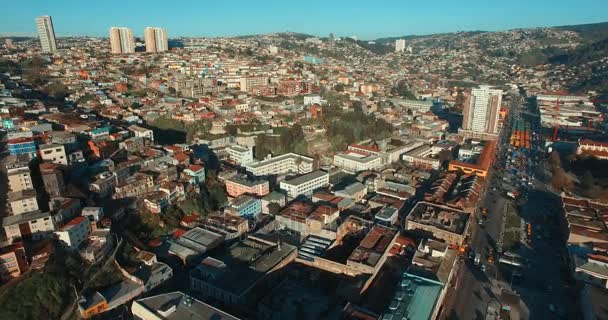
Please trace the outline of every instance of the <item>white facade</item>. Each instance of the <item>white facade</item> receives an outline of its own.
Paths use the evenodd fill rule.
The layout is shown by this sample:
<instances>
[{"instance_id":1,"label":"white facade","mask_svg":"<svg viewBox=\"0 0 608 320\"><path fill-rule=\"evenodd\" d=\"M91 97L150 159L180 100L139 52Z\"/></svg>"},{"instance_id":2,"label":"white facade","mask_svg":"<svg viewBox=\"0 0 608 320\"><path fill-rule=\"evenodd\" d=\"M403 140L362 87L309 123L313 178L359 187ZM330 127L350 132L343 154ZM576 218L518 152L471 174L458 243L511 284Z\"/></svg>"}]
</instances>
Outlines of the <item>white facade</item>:
<instances>
[{"instance_id":1,"label":"white facade","mask_svg":"<svg viewBox=\"0 0 608 320\"><path fill-rule=\"evenodd\" d=\"M226 151L229 155L230 159L239 165L245 165L249 163L253 162L253 152L252 148L249 148L238 145L233 145L226 147Z\"/></svg>"},{"instance_id":2,"label":"white facade","mask_svg":"<svg viewBox=\"0 0 608 320\"><path fill-rule=\"evenodd\" d=\"M57 51L55 34L53 25L52 20L50 16L41 16L36 19L37 30L41 46L43 51L48 53L52 53Z\"/></svg>"},{"instance_id":3,"label":"white facade","mask_svg":"<svg viewBox=\"0 0 608 320\"><path fill-rule=\"evenodd\" d=\"M55 229L54 223L49 213L33 212L22 215L15 215L6 217L2 221L7 238L10 239L22 238L31 235L33 239L43 238L52 234Z\"/></svg>"},{"instance_id":4,"label":"white facade","mask_svg":"<svg viewBox=\"0 0 608 320\"><path fill-rule=\"evenodd\" d=\"M32 182L29 168L24 168L19 170L14 170L7 174L9 189L14 192L33 189L33 185Z\"/></svg>"},{"instance_id":5,"label":"white facade","mask_svg":"<svg viewBox=\"0 0 608 320\"><path fill-rule=\"evenodd\" d=\"M406 46L406 44L405 39L399 39L395 40L395 52L402 52L405 50Z\"/></svg>"},{"instance_id":6,"label":"white facade","mask_svg":"<svg viewBox=\"0 0 608 320\"><path fill-rule=\"evenodd\" d=\"M262 161L251 163L246 166L246 170L255 176L264 176L291 173L305 174L313 171L313 159L308 157L293 153L289 153L267 159Z\"/></svg>"},{"instance_id":7,"label":"white facade","mask_svg":"<svg viewBox=\"0 0 608 320\"><path fill-rule=\"evenodd\" d=\"M288 181L284 181L280 182L280 189L286 191L288 198L292 199L297 197L301 195L306 196L311 196L314 192L314 191L324 187L329 184L329 173L322 171L315 171L305 175L292 179Z\"/></svg>"},{"instance_id":8,"label":"white facade","mask_svg":"<svg viewBox=\"0 0 608 320\"><path fill-rule=\"evenodd\" d=\"M304 104L305 106L309 106L315 104L320 104L321 102L321 97L318 95L306 95L308 96L304 96Z\"/></svg>"},{"instance_id":9,"label":"white facade","mask_svg":"<svg viewBox=\"0 0 608 320\"><path fill-rule=\"evenodd\" d=\"M497 133L499 120L501 102L502 100L502 90L498 89L493 89L489 86L480 86L480 87L472 89L469 107L469 111L466 115L467 119L463 119L465 125L468 124L466 129L476 132Z\"/></svg>"},{"instance_id":10,"label":"white facade","mask_svg":"<svg viewBox=\"0 0 608 320\"><path fill-rule=\"evenodd\" d=\"M140 137L146 139L151 142L154 142L154 137L153 130L148 129L133 125L128 127L129 131L133 132L134 137Z\"/></svg>"},{"instance_id":11,"label":"white facade","mask_svg":"<svg viewBox=\"0 0 608 320\"><path fill-rule=\"evenodd\" d=\"M75 249L79 249L81 246L87 239L90 232L90 224L88 219L84 217L80 216L75 218L70 221L63 227L59 230L55 231L55 233L62 244L63 245L69 248Z\"/></svg>"},{"instance_id":12,"label":"white facade","mask_svg":"<svg viewBox=\"0 0 608 320\"><path fill-rule=\"evenodd\" d=\"M382 156L378 155L369 155L361 153L350 151L345 152L334 155L333 165L344 170L351 172L358 172L363 171L374 170L379 168L383 165Z\"/></svg>"},{"instance_id":13,"label":"white facade","mask_svg":"<svg viewBox=\"0 0 608 320\"><path fill-rule=\"evenodd\" d=\"M36 196L36 192L33 190L28 190L26 191L12 192L8 194L8 201L13 215L18 215L29 212L35 211L39 209Z\"/></svg>"},{"instance_id":14,"label":"white facade","mask_svg":"<svg viewBox=\"0 0 608 320\"><path fill-rule=\"evenodd\" d=\"M43 160L49 161L55 164L68 165L68 158L63 145L55 144L51 144L47 145L42 145L39 147L40 151L40 155Z\"/></svg>"}]
</instances>

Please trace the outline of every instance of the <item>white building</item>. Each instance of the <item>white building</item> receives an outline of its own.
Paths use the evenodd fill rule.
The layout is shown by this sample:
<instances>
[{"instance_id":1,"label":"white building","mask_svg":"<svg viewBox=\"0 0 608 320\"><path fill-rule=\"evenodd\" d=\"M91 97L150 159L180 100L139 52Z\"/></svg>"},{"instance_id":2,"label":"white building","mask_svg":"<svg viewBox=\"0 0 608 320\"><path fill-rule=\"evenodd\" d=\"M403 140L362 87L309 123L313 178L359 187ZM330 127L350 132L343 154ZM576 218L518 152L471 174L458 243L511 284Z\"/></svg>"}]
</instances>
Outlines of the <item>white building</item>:
<instances>
[{"instance_id":1,"label":"white building","mask_svg":"<svg viewBox=\"0 0 608 320\"><path fill-rule=\"evenodd\" d=\"M8 193L8 203L11 209L13 215L18 215L29 212L35 211L39 209L36 196L36 190L21 190L23 191L12 192Z\"/></svg>"},{"instance_id":2,"label":"white building","mask_svg":"<svg viewBox=\"0 0 608 320\"><path fill-rule=\"evenodd\" d=\"M20 168L16 170L12 170L7 173L8 185L11 191L15 192L20 191L33 189L33 186L29 168L25 167L24 168Z\"/></svg>"},{"instance_id":3,"label":"white building","mask_svg":"<svg viewBox=\"0 0 608 320\"><path fill-rule=\"evenodd\" d=\"M43 160L49 161L55 164L63 165L68 166L68 157L65 150L65 146L58 144L48 144L44 145L39 145L40 155Z\"/></svg>"},{"instance_id":4,"label":"white building","mask_svg":"<svg viewBox=\"0 0 608 320\"><path fill-rule=\"evenodd\" d=\"M52 20L50 16L41 16L36 18L37 30L41 46L43 51L48 53L52 53L57 51L55 34L53 25Z\"/></svg>"},{"instance_id":5,"label":"white building","mask_svg":"<svg viewBox=\"0 0 608 320\"><path fill-rule=\"evenodd\" d=\"M65 225L55 232L59 239L62 245L72 249L78 250L87 239L89 235L90 231L90 224L87 218L82 216L78 216L69 221Z\"/></svg>"},{"instance_id":6,"label":"white building","mask_svg":"<svg viewBox=\"0 0 608 320\"><path fill-rule=\"evenodd\" d=\"M312 196L315 190L317 190L326 186L329 184L329 174L326 172L318 170L295 178L290 180L280 182L280 189L286 191L288 198L292 199L297 197L301 195L306 196Z\"/></svg>"},{"instance_id":7,"label":"white building","mask_svg":"<svg viewBox=\"0 0 608 320\"><path fill-rule=\"evenodd\" d=\"M402 52L404 51L406 47L406 43L405 39L399 39L395 40L395 52Z\"/></svg>"},{"instance_id":8,"label":"white building","mask_svg":"<svg viewBox=\"0 0 608 320\"><path fill-rule=\"evenodd\" d=\"M15 239L19 238L30 237L35 240L49 237L55 229L55 226L51 214L47 212L34 211L23 214L8 216L2 219L2 225L8 239Z\"/></svg>"},{"instance_id":9,"label":"white building","mask_svg":"<svg viewBox=\"0 0 608 320\"><path fill-rule=\"evenodd\" d=\"M267 159L257 162L250 163L246 165L246 170L255 176L260 176L277 175L289 173L305 174L313 171L313 165L314 159L294 153L288 153L279 156L267 158Z\"/></svg>"},{"instance_id":10,"label":"white building","mask_svg":"<svg viewBox=\"0 0 608 320\"><path fill-rule=\"evenodd\" d=\"M362 171L374 170L382 167L383 163L382 157L381 155L371 154L355 151L357 150L347 150L343 152L335 155L334 154L333 165L344 170L355 173Z\"/></svg>"},{"instance_id":11,"label":"white building","mask_svg":"<svg viewBox=\"0 0 608 320\"><path fill-rule=\"evenodd\" d=\"M134 137L140 137L145 139L152 143L154 142L154 137L153 130L140 127L135 125L128 126L128 130L133 133Z\"/></svg>"},{"instance_id":12,"label":"white building","mask_svg":"<svg viewBox=\"0 0 608 320\"><path fill-rule=\"evenodd\" d=\"M320 104L321 102L321 97L318 95L308 95L304 96L304 104L305 106L309 106L315 104Z\"/></svg>"},{"instance_id":13,"label":"white building","mask_svg":"<svg viewBox=\"0 0 608 320\"><path fill-rule=\"evenodd\" d=\"M249 163L253 162L254 158L253 157L253 152L252 148L245 147L238 145L232 145L225 148L225 150L228 154L230 159L239 165L243 166Z\"/></svg>"},{"instance_id":14,"label":"white building","mask_svg":"<svg viewBox=\"0 0 608 320\"><path fill-rule=\"evenodd\" d=\"M499 89L494 89L486 84L477 88L472 89L470 98L463 111L463 129L469 131L480 133L498 134L499 124L500 109L502 101L502 97L503 91Z\"/></svg>"}]
</instances>

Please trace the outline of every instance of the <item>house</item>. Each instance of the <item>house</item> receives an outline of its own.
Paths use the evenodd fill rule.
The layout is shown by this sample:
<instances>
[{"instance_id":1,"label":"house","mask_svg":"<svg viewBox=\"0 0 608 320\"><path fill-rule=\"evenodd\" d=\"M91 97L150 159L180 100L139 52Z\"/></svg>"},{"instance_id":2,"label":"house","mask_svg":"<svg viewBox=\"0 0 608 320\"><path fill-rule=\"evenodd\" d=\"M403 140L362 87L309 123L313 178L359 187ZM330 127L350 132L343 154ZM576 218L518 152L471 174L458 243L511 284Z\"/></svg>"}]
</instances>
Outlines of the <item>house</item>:
<instances>
[{"instance_id":1,"label":"house","mask_svg":"<svg viewBox=\"0 0 608 320\"><path fill-rule=\"evenodd\" d=\"M183 173L188 179L189 183L194 184L200 184L204 183L206 178L205 175L205 167L201 165L196 164L188 166L185 170L184 168Z\"/></svg>"}]
</instances>

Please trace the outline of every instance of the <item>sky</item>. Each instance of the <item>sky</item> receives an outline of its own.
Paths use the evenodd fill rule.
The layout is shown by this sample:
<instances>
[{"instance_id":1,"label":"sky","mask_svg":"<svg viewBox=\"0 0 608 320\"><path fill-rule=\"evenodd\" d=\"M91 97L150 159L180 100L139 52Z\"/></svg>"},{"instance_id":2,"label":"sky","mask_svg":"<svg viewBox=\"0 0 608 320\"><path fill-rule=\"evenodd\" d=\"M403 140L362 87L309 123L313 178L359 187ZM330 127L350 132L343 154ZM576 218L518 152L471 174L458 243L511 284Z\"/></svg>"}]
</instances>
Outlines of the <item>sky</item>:
<instances>
[{"instance_id":1,"label":"sky","mask_svg":"<svg viewBox=\"0 0 608 320\"><path fill-rule=\"evenodd\" d=\"M141 36L146 26L157 26L166 28L170 37L185 36L232 36L290 31L322 36L332 33L336 36L355 36L361 39L374 39L382 37L479 30L494 31L518 28L569 25L608 21L608 0L369 0L163 0L2 0L0 26L0 35L35 35L35 17L42 15L52 15L56 36L75 36L82 35L107 37L109 28L113 26L123 26L132 28L136 36Z\"/></svg>"}]
</instances>

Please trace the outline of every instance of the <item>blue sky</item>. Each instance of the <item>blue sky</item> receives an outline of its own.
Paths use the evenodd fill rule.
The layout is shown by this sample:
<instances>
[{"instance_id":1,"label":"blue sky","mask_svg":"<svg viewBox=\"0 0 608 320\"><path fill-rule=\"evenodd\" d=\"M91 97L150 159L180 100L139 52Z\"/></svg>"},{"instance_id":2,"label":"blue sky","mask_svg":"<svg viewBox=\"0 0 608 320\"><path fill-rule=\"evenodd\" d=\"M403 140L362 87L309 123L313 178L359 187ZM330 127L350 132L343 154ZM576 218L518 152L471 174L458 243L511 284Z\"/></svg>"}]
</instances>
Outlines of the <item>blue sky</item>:
<instances>
[{"instance_id":1,"label":"blue sky","mask_svg":"<svg viewBox=\"0 0 608 320\"><path fill-rule=\"evenodd\" d=\"M372 39L380 37L473 30L485 30L489 31L528 27L566 25L608 21L608 0L386 0L222 0L24 0L2 0L2 17L0 21L0 34L35 34L34 18L39 15L52 15L57 35L79 35L106 36L110 26L125 26L133 29L136 36L141 35L145 26L158 26L166 28L170 36L228 36L286 31L291 31L326 36L331 32L338 36L356 36L362 39Z\"/></svg>"}]
</instances>

